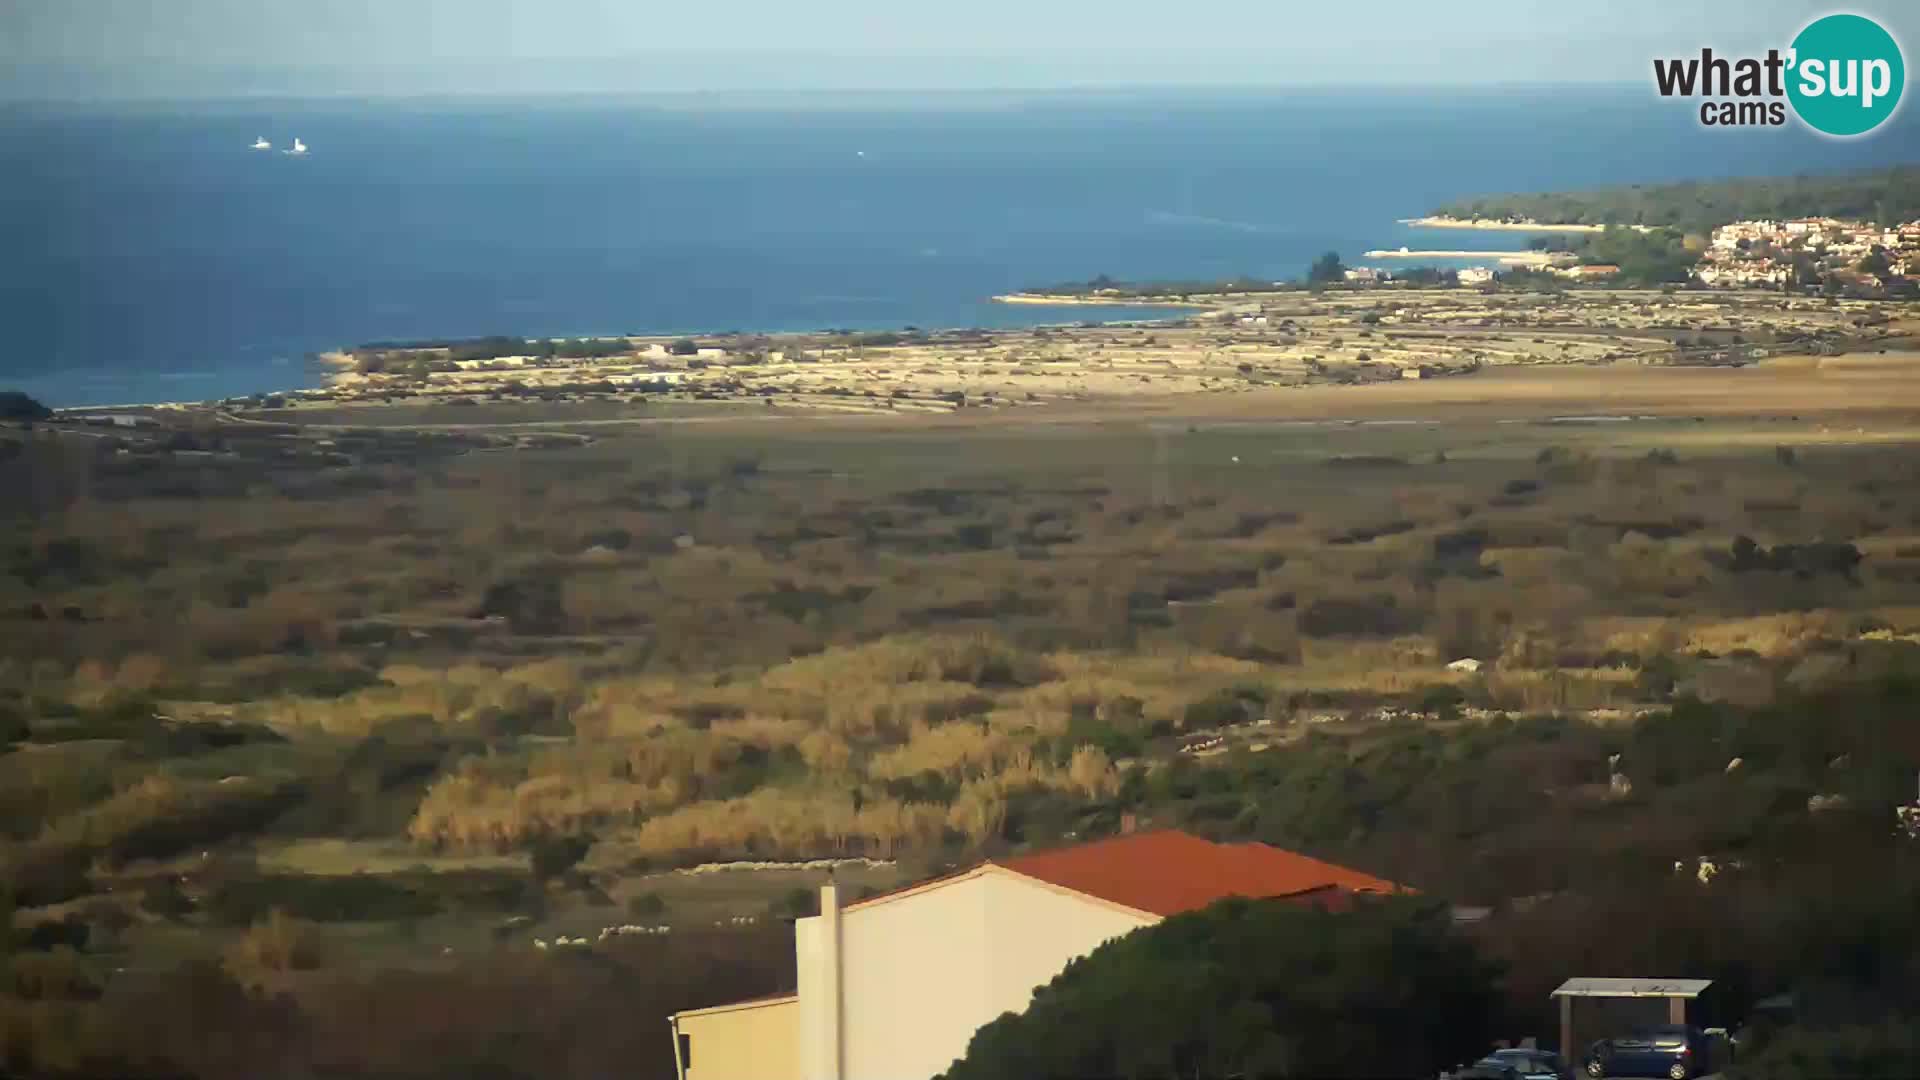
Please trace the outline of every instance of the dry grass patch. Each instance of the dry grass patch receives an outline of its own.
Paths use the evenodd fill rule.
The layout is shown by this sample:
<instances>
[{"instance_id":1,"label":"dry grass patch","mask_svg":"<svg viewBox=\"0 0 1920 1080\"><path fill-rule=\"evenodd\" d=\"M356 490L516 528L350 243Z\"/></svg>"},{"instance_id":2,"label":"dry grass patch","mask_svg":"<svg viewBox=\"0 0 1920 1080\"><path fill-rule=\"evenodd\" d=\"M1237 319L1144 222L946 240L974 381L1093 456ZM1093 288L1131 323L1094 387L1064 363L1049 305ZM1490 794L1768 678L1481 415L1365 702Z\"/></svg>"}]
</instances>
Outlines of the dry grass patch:
<instances>
[{"instance_id":1,"label":"dry grass patch","mask_svg":"<svg viewBox=\"0 0 1920 1080\"><path fill-rule=\"evenodd\" d=\"M318 927L276 909L267 918L251 926L226 952L226 968L235 979L246 985L257 986L268 984L290 973L318 969L326 960L326 943Z\"/></svg>"},{"instance_id":2,"label":"dry grass patch","mask_svg":"<svg viewBox=\"0 0 1920 1080\"><path fill-rule=\"evenodd\" d=\"M645 857L679 860L707 852L741 853L749 857L797 859L826 856L864 855L888 859L900 851L933 846L943 838L948 808L888 799L856 801L843 792L764 789L736 799L695 803L649 819L635 830L613 834L613 841Z\"/></svg>"},{"instance_id":3,"label":"dry grass patch","mask_svg":"<svg viewBox=\"0 0 1920 1080\"><path fill-rule=\"evenodd\" d=\"M1687 628L1683 649L1689 652L1707 651L1720 656L1738 650L1749 650L1767 657L1797 654L1810 642L1824 638L1843 638L1849 636L1850 618L1844 613L1828 610L1789 612L1693 625Z\"/></svg>"},{"instance_id":4,"label":"dry grass patch","mask_svg":"<svg viewBox=\"0 0 1920 1080\"><path fill-rule=\"evenodd\" d=\"M923 723L916 725L907 744L874 755L867 763L867 774L875 780L899 779L931 772L949 776L989 772L1015 748L1015 741L1005 733L983 724L957 723L930 726Z\"/></svg>"},{"instance_id":5,"label":"dry grass patch","mask_svg":"<svg viewBox=\"0 0 1920 1080\"><path fill-rule=\"evenodd\" d=\"M1484 677L1488 693L1501 709L1534 713L1554 713L1594 710L1634 703L1637 699L1636 686L1637 673L1628 669L1522 670L1499 668Z\"/></svg>"}]
</instances>

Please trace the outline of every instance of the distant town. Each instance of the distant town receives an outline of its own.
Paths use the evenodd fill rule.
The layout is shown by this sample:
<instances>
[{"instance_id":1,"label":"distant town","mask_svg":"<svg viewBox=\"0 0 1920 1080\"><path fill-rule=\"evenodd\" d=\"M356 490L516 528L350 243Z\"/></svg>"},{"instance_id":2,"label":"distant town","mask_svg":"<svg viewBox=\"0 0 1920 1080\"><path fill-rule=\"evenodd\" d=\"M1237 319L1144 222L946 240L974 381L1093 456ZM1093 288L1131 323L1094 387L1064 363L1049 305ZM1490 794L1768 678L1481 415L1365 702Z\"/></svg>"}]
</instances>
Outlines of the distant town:
<instances>
[{"instance_id":1,"label":"distant town","mask_svg":"<svg viewBox=\"0 0 1920 1080\"><path fill-rule=\"evenodd\" d=\"M1826 217L1809 217L1784 220L1761 219L1737 221L1715 228L1693 266L1688 280L1710 287L1796 287L1871 296L1910 295L1916 290L1911 278L1920 272L1920 220L1891 224ZM1499 266L1470 266L1439 273L1464 286L1490 285L1507 276L1551 275L1573 282L1609 282L1622 274L1619 263L1590 261L1579 249L1518 253L1488 253ZM1372 266L1345 267L1342 278L1352 284L1431 283L1436 271L1426 266L1400 272Z\"/></svg>"},{"instance_id":2,"label":"distant town","mask_svg":"<svg viewBox=\"0 0 1920 1080\"><path fill-rule=\"evenodd\" d=\"M1818 217L1779 221L1768 220L1738 221L1715 230L1695 276L1703 283L1714 286L1742 286L1784 284L1810 269L1824 281L1835 280L1844 285L1870 287L1920 272L1920 219L1895 226Z\"/></svg>"}]
</instances>

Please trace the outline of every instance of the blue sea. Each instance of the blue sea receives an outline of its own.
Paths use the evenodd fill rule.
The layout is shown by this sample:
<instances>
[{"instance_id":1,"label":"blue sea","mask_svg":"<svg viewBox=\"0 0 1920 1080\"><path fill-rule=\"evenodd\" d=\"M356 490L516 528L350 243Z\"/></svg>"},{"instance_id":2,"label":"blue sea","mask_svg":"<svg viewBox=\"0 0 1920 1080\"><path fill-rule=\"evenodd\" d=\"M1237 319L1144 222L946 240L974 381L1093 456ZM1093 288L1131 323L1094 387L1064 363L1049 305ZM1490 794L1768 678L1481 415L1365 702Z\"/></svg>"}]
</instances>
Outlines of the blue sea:
<instances>
[{"instance_id":1,"label":"blue sea","mask_svg":"<svg viewBox=\"0 0 1920 1080\"><path fill-rule=\"evenodd\" d=\"M254 100L224 103L0 106L0 317L5 327L0 382L61 406L213 397L314 385L310 353L367 341L506 333L545 336L853 328L1012 326L1086 319L1089 310L994 305L992 294L1106 274L1119 279L1296 278L1317 254L1399 246L1490 249L1518 246L1516 235L1418 231L1397 223L1460 194L1842 169L1920 160L1920 121L1910 109L1893 129L1844 143L1798 130L1702 130L1688 108L1639 89L1507 89L1469 93L1317 91L874 95L747 101L685 97L503 101ZM304 158L248 149L256 136L312 148Z\"/></svg>"}]
</instances>

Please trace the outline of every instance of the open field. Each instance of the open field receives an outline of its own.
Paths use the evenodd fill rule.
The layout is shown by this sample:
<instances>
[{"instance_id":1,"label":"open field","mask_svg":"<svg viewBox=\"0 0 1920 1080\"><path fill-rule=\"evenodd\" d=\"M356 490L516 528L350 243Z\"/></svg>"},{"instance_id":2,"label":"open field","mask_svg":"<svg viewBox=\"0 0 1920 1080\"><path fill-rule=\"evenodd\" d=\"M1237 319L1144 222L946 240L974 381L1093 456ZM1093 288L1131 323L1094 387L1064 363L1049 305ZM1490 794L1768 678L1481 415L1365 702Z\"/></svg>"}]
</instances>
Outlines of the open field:
<instances>
[{"instance_id":1,"label":"open field","mask_svg":"<svg viewBox=\"0 0 1920 1080\"><path fill-rule=\"evenodd\" d=\"M1920 414L1920 351L1784 357L1739 368L1655 367L1626 364L1557 368L1533 367L1485 370L1471 379L1391 383L1361 388L1309 386L1290 393L1200 402L1182 401L1175 411L1200 416L1261 416L1278 419L1368 420L1430 415L1436 423L1460 423L1471 419L1516 422L1599 416L1750 417L1776 422L1831 413L1905 422Z\"/></svg>"}]
</instances>

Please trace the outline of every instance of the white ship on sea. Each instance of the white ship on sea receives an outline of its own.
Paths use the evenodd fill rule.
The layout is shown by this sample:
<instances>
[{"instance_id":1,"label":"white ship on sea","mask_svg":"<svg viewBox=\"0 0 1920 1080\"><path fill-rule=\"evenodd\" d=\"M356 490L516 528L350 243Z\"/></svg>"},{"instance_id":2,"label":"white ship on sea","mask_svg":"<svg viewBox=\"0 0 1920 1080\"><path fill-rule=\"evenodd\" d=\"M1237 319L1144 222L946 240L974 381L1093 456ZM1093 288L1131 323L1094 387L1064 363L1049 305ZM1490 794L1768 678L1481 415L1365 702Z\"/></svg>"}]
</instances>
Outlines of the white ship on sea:
<instances>
[{"instance_id":1,"label":"white ship on sea","mask_svg":"<svg viewBox=\"0 0 1920 1080\"><path fill-rule=\"evenodd\" d=\"M293 140L292 147L284 153L292 155L305 155L308 151L308 147L297 137Z\"/></svg>"},{"instance_id":2,"label":"white ship on sea","mask_svg":"<svg viewBox=\"0 0 1920 1080\"><path fill-rule=\"evenodd\" d=\"M268 150L272 149L272 144L263 137L257 137L253 144L251 144L251 149L258 151L261 150Z\"/></svg>"}]
</instances>

